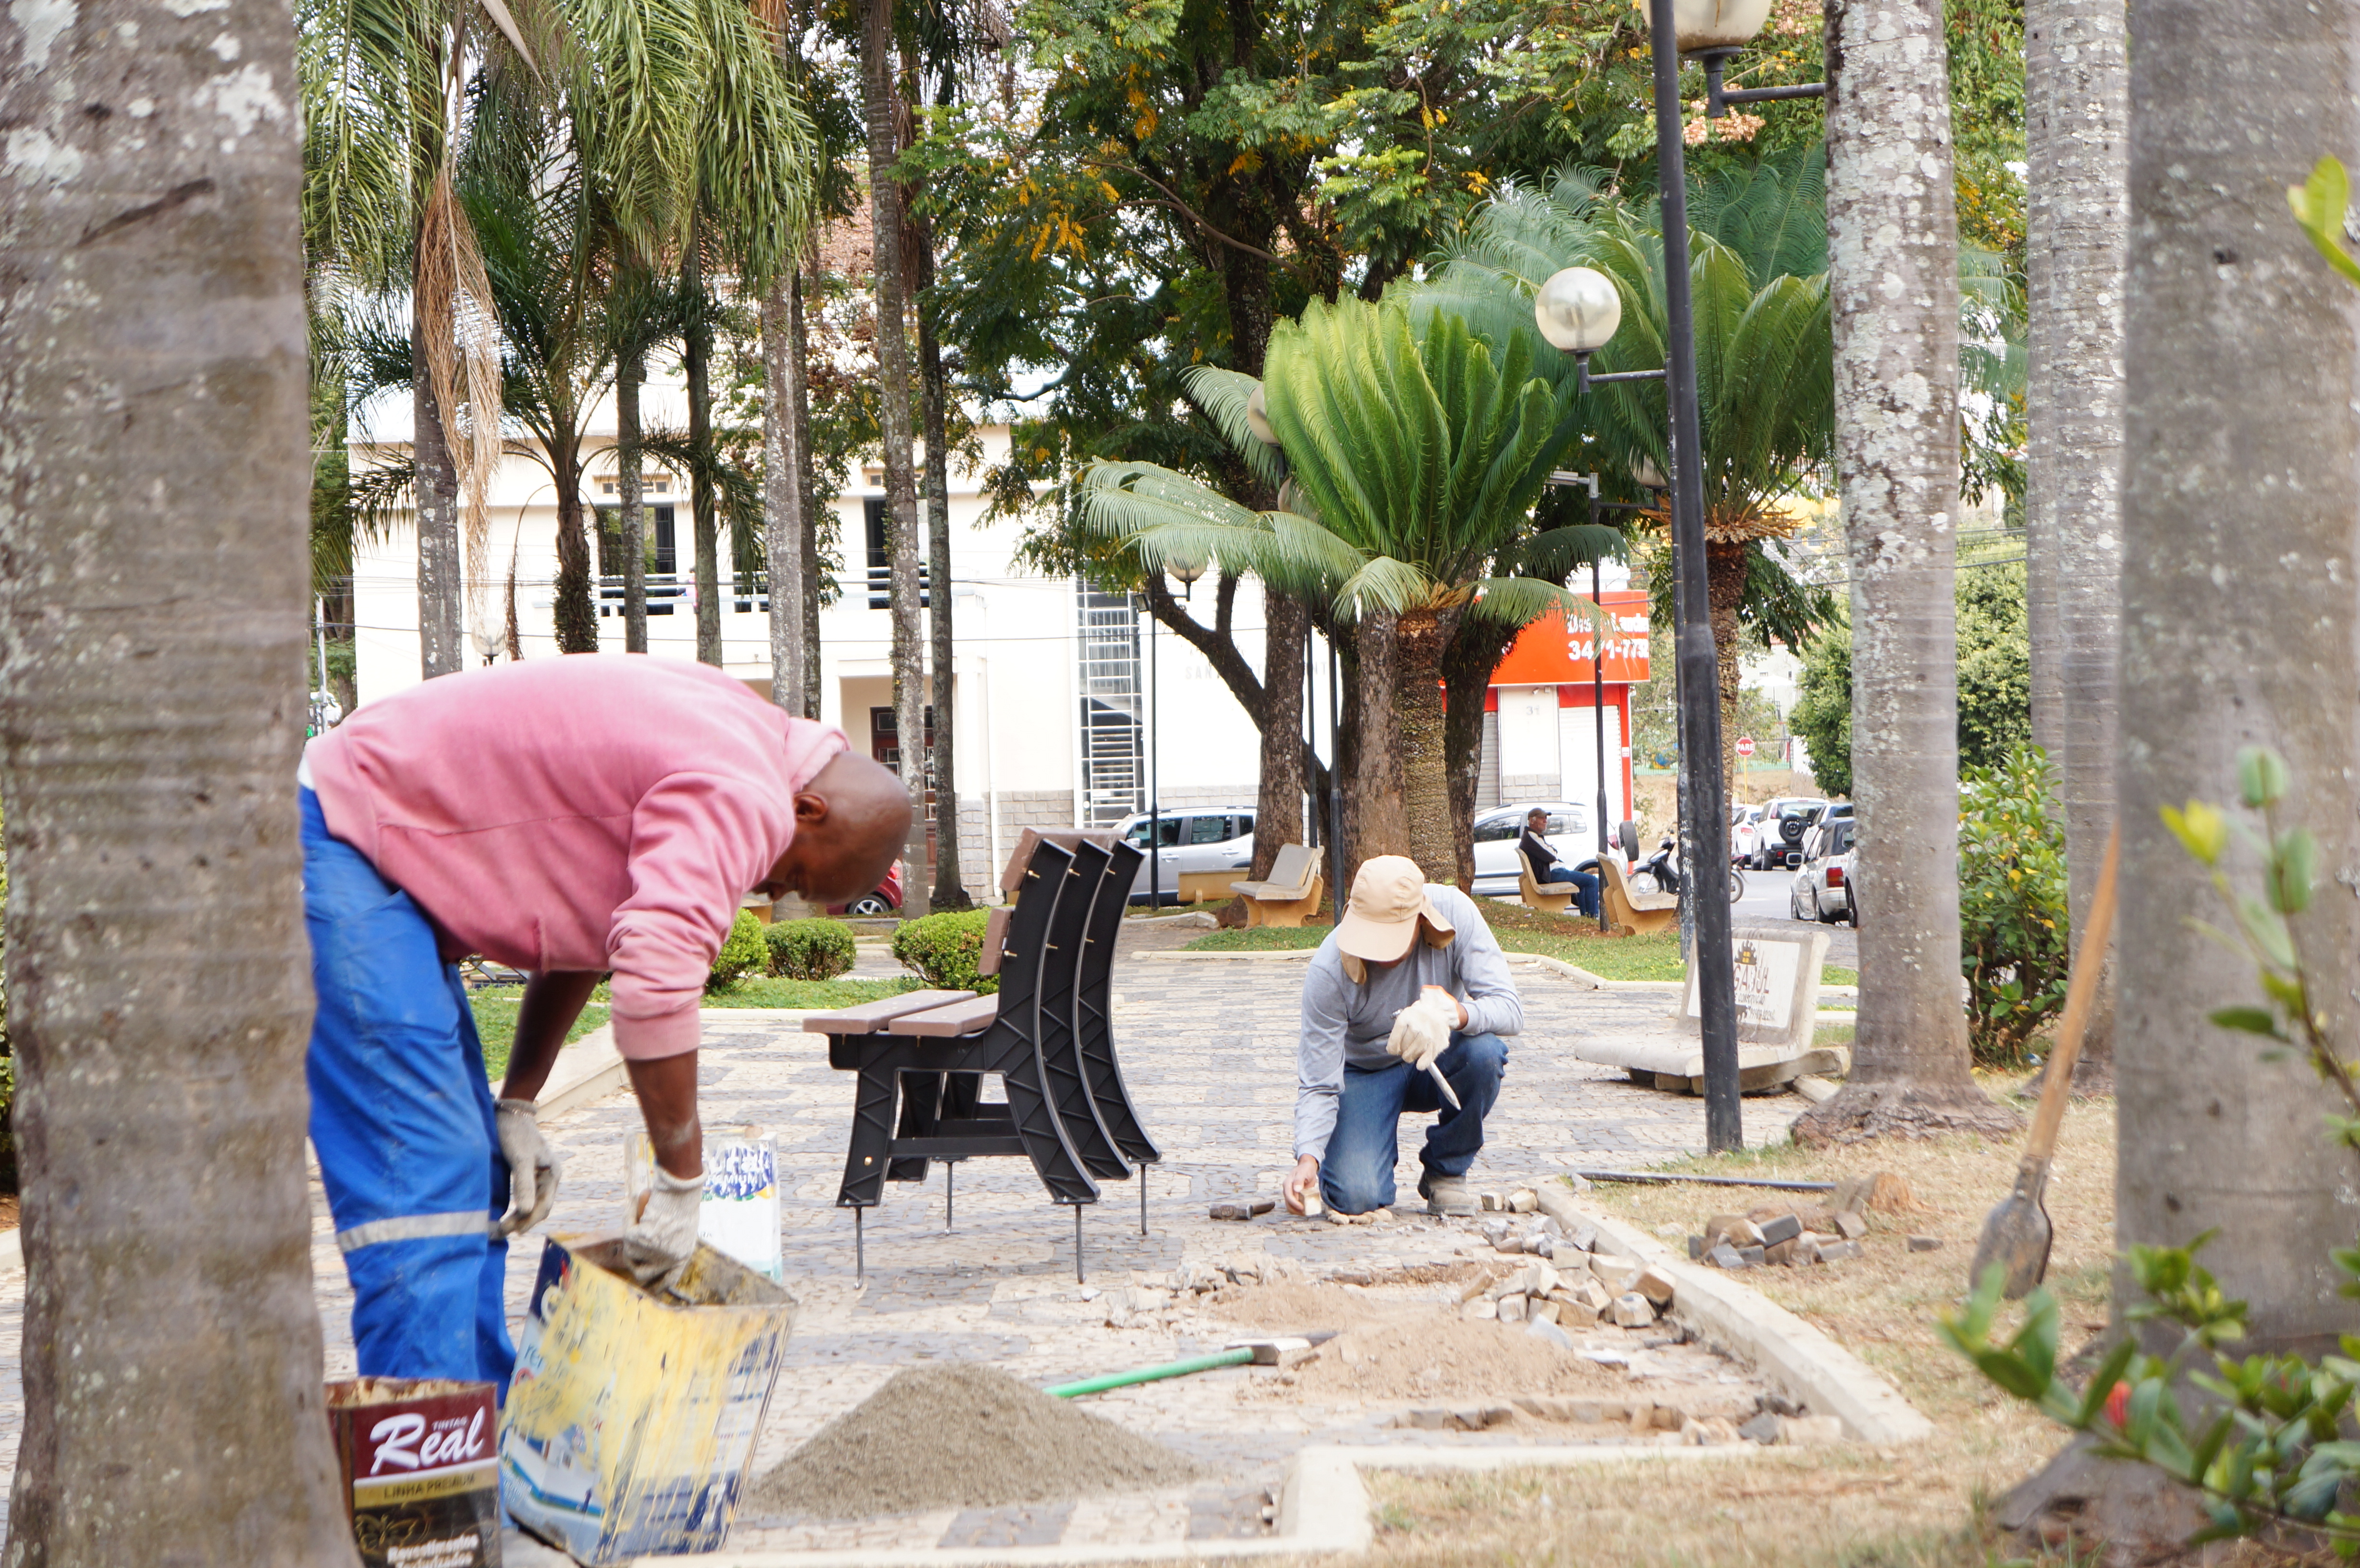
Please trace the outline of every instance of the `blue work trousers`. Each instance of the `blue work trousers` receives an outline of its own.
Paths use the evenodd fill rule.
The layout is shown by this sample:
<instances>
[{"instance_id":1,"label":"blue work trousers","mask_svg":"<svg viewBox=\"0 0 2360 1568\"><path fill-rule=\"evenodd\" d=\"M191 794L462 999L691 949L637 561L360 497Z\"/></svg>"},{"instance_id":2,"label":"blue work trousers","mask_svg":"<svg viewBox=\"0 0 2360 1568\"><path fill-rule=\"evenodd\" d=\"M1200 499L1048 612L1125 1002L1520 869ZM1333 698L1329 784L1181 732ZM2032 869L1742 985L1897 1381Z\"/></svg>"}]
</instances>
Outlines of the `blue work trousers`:
<instances>
[{"instance_id":1,"label":"blue work trousers","mask_svg":"<svg viewBox=\"0 0 2360 1568\"><path fill-rule=\"evenodd\" d=\"M1335 1127L1319 1172L1323 1203L1342 1214L1360 1214L1394 1203L1400 1117L1405 1113L1441 1113L1426 1133L1419 1159L1427 1176L1463 1177L1482 1145L1482 1122L1498 1096L1507 1058L1506 1045L1496 1035L1455 1033L1436 1063L1460 1101L1460 1110L1448 1109L1430 1074L1396 1059L1381 1067L1363 1069L1347 1062Z\"/></svg>"},{"instance_id":2,"label":"blue work trousers","mask_svg":"<svg viewBox=\"0 0 2360 1568\"><path fill-rule=\"evenodd\" d=\"M385 880L359 851L330 835L315 794L300 790L306 913L318 1004L306 1063L311 1099L310 1129L355 1297L351 1324L361 1376L491 1381L504 1395L515 1358L504 1311L507 1242L490 1236L491 1222L505 1211L509 1178L497 1141L496 1108L470 1007L455 966L442 960L434 930L410 897Z\"/></svg>"}]
</instances>

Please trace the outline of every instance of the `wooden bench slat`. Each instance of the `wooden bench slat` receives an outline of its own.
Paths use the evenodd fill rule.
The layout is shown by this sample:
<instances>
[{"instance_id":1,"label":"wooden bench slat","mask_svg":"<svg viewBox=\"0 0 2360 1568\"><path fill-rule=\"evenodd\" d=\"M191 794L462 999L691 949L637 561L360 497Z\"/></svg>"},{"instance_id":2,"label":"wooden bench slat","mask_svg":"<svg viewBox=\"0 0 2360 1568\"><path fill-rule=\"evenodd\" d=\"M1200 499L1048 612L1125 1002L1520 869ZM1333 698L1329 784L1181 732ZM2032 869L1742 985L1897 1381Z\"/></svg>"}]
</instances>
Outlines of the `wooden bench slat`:
<instances>
[{"instance_id":1,"label":"wooden bench slat","mask_svg":"<svg viewBox=\"0 0 2360 1568\"><path fill-rule=\"evenodd\" d=\"M968 990L930 989L912 992L836 1012L806 1016L804 1031L836 1035L878 1033L882 1026L907 1014L930 1010L971 998L977 994Z\"/></svg>"},{"instance_id":2,"label":"wooden bench slat","mask_svg":"<svg viewBox=\"0 0 2360 1568\"><path fill-rule=\"evenodd\" d=\"M905 1014L892 1020L890 1032L923 1038L955 1038L976 1033L990 1026L998 1018L998 999L996 996L978 996L967 1000L913 1014Z\"/></svg>"},{"instance_id":3,"label":"wooden bench slat","mask_svg":"<svg viewBox=\"0 0 2360 1568\"><path fill-rule=\"evenodd\" d=\"M992 909L989 916L984 938L978 963L978 974L994 976L1000 973L1007 933L1012 919L1012 906L1004 904Z\"/></svg>"}]
</instances>

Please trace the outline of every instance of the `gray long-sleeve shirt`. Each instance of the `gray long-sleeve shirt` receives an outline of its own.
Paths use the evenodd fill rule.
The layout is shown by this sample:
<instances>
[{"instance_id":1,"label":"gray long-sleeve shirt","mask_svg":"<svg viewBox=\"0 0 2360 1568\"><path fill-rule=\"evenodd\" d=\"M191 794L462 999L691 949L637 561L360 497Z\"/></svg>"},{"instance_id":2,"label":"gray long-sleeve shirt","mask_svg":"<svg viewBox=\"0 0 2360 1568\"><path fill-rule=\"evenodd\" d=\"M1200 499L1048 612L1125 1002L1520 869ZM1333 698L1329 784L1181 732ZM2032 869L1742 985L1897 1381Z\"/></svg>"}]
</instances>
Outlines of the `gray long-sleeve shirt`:
<instances>
[{"instance_id":1,"label":"gray long-sleeve shirt","mask_svg":"<svg viewBox=\"0 0 2360 1568\"><path fill-rule=\"evenodd\" d=\"M1332 932L1312 957L1304 985L1294 1152L1323 1160L1335 1127L1346 1066L1380 1067L1395 1060L1386 1049L1394 1018L1430 985L1442 986L1462 1004L1469 1017L1461 1033L1511 1036L1522 1031L1523 1007L1501 949L1473 900L1452 887L1428 885L1427 898L1457 930L1452 942L1436 949L1419 936L1405 960L1388 968L1368 965L1366 985L1355 985L1347 975Z\"/></svg>"}]
</instances>

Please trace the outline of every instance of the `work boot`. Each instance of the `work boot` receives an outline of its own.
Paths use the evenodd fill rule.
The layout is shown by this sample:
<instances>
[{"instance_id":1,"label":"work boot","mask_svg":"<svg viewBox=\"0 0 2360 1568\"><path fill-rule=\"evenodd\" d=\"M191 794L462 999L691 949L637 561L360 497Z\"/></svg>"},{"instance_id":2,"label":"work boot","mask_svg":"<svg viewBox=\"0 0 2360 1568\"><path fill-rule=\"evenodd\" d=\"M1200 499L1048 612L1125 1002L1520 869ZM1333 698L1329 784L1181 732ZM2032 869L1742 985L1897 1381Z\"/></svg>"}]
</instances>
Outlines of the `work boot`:
<instances>
[{"instance_id":1,"label":"work boot","mask_svg":"<svg viewBox=\"0 0 2360 1568\"><path fill-rule=\"evenodd\" d=\"M1473 1215L1480 1212L1480 1204L1463 1177L1438 1175L1429 1172L1421 1177L1418 1191L1427 1201L1427 1212L1435 1215L1456 1216Z\"/></svg>"}]
</instances>

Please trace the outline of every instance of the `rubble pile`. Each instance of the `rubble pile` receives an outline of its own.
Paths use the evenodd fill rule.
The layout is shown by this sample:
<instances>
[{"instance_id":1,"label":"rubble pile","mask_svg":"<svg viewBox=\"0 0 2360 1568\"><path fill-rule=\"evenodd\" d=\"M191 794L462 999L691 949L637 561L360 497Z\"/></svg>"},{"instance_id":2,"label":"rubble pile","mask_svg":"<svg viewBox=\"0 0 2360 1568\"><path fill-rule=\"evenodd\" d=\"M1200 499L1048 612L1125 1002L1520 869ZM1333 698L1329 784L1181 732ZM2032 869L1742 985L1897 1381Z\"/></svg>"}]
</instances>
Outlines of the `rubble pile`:
<instances>
[{"instance_id":1,"label":"rubble pile","mask_svg":"<svg viewBox=\"0 0 2360 1568\"><path fill-rule=\"evenodd\" d=\"M1896 1212L1918 1206L1906 1183L1885 1173L1839 1181L1824 1205L1759 1205L1743 1214L1719 1214L1707 1218L1701 1235L1688 1237L1688 1256L1695 1260L1729 1270L1770 1266L1805 1266L1849 1260L1862 1256L1861 1239L1869 1232L1868 1210Z\"/></svg>"}]
</instances>

